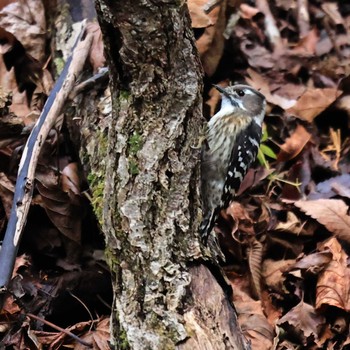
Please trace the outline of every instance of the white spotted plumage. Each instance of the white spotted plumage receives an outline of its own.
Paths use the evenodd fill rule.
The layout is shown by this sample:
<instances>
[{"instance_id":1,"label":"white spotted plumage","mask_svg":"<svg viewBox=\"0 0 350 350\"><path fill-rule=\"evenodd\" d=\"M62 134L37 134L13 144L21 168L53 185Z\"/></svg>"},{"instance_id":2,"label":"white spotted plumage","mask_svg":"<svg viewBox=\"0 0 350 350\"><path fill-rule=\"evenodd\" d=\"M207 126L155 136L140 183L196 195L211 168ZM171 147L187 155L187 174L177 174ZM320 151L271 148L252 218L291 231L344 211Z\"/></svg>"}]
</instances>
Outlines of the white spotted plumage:
<instances>
[{"instance_id":1,"label":"white spotted plumage","mask_svg":"<svg viewBox=\"0 0 350 350\"><path fill-rule=\"evenodd\" d=\"M235 85L225 89L216 87L222 94L222 102L221 109L208 121L208 129L205 142L202 148L201 177L201 187L203 210L203 220L200 231L205 240L210 233L221 209L227 206L237 191L247 171L255 159L260 141L262 124L266 102L263 95L249 86L243 85Z\"/></svg>"}]
</instances>

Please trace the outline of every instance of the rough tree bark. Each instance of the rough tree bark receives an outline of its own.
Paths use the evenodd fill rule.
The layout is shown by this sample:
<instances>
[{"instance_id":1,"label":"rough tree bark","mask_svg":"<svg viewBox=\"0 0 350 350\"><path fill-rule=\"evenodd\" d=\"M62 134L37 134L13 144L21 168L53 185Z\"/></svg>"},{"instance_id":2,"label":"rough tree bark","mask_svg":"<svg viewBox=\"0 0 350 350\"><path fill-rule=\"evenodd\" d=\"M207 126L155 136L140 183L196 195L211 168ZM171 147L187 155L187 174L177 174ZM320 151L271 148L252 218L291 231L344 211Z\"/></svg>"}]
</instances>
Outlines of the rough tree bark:
<instances>
[{"instance_id":1,"label":"rough tree bark","mask_svg":"<svg viewBox=\"0 0 350 350\"><path fill-rule=\"evenodd\" d=\"M113 343L117 349L243 349L248 347L237 325L236 316L224 292L204 263L197 233L200 216L200 205L198 192L199 170L199 150L195 148L203 122L201 111L201 89L202 74L191 28L186 3L155 0L125 1L97 0L96 6L105 44L111 76L111 96L100 94L95 91L81 100L81 154L91 185L95 210L106 238L106 255L111 269L115 296L112 314ZM107 109L112 100L112 113Z\"/></svg>"}]
</instances>

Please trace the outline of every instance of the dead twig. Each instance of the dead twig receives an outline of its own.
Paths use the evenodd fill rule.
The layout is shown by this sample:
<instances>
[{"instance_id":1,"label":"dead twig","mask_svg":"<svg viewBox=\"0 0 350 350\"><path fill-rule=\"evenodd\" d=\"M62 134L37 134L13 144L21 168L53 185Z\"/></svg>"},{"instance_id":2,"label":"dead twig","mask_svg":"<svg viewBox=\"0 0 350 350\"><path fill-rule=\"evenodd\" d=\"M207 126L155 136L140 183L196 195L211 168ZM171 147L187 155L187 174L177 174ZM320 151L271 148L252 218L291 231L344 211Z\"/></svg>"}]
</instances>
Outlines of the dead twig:
<instances>
[{"instance_id":1,"label":"dead twig","mask_svg":"<svg viewBox=\"0 0 350 350\"><path fill-rule=\"evenodd\" d=\"M25 226L34 188L34 177L40 151L50 131L54 125L57 118L60 114L78 76L82 70L92 43L92 35L87 33L84 37L85 29L84 25L72 50L72 54L68 59L64 68L45 104L41 114L30 134L24 149L19 166L17 179L12 207L10 216L2 246L0 252L0 308L2 307L6 290L9 282L11 278L18 249L22 233Z\"/></svg>"},{"instance_id":2,"label":"dead twig","mask_svg":"<svg viewBox=\"0 0 350 350\"><path fill-rule=\"evenodd\" d=\"M83 345L87 347L92 348L93 346L92 344L85 341L80 338L76 335L66 329L60 327L42 318L30 313L27 313L26 315L31 318L41 322L56 330L65 334L72 338Z\"/></svg>"}]
</instances>

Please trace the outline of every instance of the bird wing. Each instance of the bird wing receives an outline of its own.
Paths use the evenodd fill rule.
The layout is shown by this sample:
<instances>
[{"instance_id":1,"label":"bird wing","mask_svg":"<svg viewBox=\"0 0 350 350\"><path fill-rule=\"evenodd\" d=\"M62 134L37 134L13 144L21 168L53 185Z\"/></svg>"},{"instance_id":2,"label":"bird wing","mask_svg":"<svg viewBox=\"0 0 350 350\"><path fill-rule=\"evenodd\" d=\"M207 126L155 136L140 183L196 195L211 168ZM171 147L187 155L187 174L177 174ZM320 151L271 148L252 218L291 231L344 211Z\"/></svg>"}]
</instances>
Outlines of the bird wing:
<instances>
[{"instance_id":1,"label":"bird wing","mask_svg":"<svg viewBox=\"0 0 350 350\"><path fill-rule=\"evenodd\" d=\"M238 134L232 150L230 162L228 168L221 200L223 208L226 208L239 189L244 177L255 160L259 149L262 132L262 127L253 120L246 129L243 130Z\"/></svg>"}]
</instances>

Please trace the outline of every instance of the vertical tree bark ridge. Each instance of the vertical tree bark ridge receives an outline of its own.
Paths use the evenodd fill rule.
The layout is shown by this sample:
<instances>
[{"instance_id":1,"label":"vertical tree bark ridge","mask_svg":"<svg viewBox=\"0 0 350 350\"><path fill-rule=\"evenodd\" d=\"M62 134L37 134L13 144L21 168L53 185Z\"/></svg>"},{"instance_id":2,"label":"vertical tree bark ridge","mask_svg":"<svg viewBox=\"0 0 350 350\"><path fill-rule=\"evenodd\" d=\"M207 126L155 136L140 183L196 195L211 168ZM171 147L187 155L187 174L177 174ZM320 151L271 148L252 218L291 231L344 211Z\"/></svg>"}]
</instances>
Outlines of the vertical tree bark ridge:
<instances>
[{"instance_id":1,"label":"vertical tree bark ridge","mask_svg":"<svg viewBox=\"0 0 350 350\"><path fill-rule=\"evenodd\" d=\"M236 327L234 312L222 293L230 317L217 320L225 313L212 311L215 307L211 305L205 309L208 320L202 319L195 327L191 315L199 315L198 311L213 299L211 293L203 296L196 287L199 281L198 272L205 271L207 287L219 288L212 274L203 265L199 270L188 266L199 264L197 259L202 256L198 240L199 209L200 205L198 192L199 172L199 150L193 147L197 144L203 122L201 111L202 72L195 45L186 3L156 0L120 1L96 0L96 6L103 35L111 77L113 116L108 127L108 136L101 138L101 149L108 144L104 158L99 165L91 159L92 181L91 186L95 197L100 195L101 182L104 186L100 220L107 244L106 256L112 272L115 299L112 320L112 328L115 346L119 349L202 349L225 349L226 338L235 338L225 334ZM211 338L203 337L206 322L214 327ZM243 338L238 335L237 349L243 349ZM96 145L96 138L90 138L89 144ZM224 308L220 302L215 308ZM233 322L233 326L228 326L227 322Z\"/></svg>"},{"instance_id":2,"label":"vertical tree bark ridge","mask_svg":"<svg viewBox=\"0 0 350 350\"><path fill-rule=\"evenodd\" d=\"M117 115L109 129L108 142L110 146L108 152L116 156L108 158L104 195L103 227L108 245L110 265L115 269L115 290L116 322L124 331L130 346L135 349L173 349L175 344L188 337L180 311L185 307L186 291L191 280L186 267L189 253L200 256L199 246L195 239L199 204L197 189L199 152L193 149L202 123L200 106L201 76L200 64L194 48L189 16L185 3L179 8L176 3L163 3L158 6L153 1L133 2L108 2L99 1L97 6L106 43L114 89L112 96ZM116 329L115 336L121 348L120 330ZM117 90L120 85L123 90Z\"/></svg>"}]
</instances>

